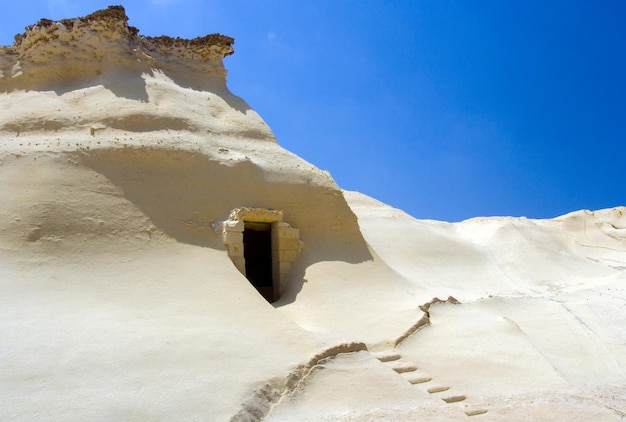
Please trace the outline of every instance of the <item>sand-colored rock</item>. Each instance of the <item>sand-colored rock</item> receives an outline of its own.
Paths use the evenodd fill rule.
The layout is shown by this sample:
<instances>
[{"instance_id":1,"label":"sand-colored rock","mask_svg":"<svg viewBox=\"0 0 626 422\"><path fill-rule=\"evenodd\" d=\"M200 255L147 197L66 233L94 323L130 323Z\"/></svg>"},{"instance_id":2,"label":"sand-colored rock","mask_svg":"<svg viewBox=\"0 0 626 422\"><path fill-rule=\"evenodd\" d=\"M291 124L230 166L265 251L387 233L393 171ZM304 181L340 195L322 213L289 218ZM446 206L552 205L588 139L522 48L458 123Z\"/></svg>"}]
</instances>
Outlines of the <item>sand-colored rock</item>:
<instances>
[{"instance_id":1,"label":"sand-colored rock","mask_svg":"<svg viewBox=\"0 0 626 422\"><path fill-rule=\"evenodd\" d=\"M0 334L0 420L497 420L620 420L626 417L626 208L579 211L551 220L512 218L478 218L454 224L416 219L364 195L342 191L328 174L280 147L267 125L244 101L227 90L223 58L232 52L233 39L218 34L191 40L141 36L118 6L81 18L38 22L0 51ZM270 305L245 277L237 257L243 257L241 220L273 224L280 287L277 300Z\"/></svg>"}]
</instances>

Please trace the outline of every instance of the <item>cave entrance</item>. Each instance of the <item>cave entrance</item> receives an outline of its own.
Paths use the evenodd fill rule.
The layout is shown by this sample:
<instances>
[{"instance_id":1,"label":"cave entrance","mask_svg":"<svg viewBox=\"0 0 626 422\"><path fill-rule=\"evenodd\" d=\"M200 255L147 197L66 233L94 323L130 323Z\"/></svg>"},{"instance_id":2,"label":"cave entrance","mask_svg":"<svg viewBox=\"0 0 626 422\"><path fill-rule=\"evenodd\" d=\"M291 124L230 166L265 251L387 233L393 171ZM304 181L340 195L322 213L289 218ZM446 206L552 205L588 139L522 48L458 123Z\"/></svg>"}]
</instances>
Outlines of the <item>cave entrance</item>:
<instances>
[{"instance_id":1,"label":"cave entrance","mask_svg":"<svg viewBox=\"0 0 626 422\"><path fill-rule=\"evenodd\" d=\"M270 223L244 221L243 242L245 265L245 276L261 295L269 302L273 302L275 297L274 287L273 272L272 239L272 228Z\"/></svg>"}]
</instances>

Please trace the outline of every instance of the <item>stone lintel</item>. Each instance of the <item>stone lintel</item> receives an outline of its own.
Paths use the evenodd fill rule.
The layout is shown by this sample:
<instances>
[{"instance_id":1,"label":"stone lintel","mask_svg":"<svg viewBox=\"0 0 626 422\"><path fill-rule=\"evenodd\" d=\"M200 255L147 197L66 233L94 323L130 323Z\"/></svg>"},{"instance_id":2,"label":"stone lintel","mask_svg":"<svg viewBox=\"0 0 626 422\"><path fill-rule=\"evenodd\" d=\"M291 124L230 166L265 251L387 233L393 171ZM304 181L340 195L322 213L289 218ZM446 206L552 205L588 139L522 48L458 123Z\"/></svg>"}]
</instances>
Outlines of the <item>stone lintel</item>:
<instances>
[{"instance_id":1,"label":"stone lintel","mask_svg":"<svg viewBox=\"0 0 626 422\"><path fill-rule=\"evenodd\" d=\"M248 221L270 223L282 222L283 218L283 213L281 210L277 210L261 208L257 208L241 207L233 210L229 217L230 220L243 221Z\"/></svg>"}]
</instances>

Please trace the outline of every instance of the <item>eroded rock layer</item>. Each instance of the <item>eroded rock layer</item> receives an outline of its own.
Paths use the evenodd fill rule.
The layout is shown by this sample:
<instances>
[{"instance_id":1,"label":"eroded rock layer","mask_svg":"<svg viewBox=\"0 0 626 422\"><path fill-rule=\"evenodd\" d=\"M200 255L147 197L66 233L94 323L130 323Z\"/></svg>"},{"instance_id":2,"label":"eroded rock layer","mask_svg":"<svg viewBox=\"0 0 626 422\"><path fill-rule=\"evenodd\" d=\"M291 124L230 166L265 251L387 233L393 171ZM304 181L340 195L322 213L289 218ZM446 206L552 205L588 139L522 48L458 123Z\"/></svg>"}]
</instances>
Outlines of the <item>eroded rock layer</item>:
<instances>
[{"instance_id":1,"label":"eroded rock layer","mask_svg":"<svg viewBox=\"0 0 626 422\"><path fill-rule=\"evenodd\" d=\"M80 18L40 21L16 37L15 45L0 48L0 366L0 420L349 420L459 420L472 416L502 420L553 419L555 413L568 420L619 420L624 418L626 373L626 208L576 212L551 220L515 218L478 218L455 224L419 220L359 193L342 191L328 174L280 147L269 127L251 107L227 89L223 58L232 53L233 38L215 34L190 40L140 36L119 5ZM271 265L279 286L247 280L250 248L276 257ZM263 246L248 247L246 230L263 231Z\"/></svg>"},{"instance_id":2,"label":"eroded rock layer","mask_svg":"<svg viewBox=\"0 0 626 422\"><path fill-rule=\"evenodd\" d=\"M203 79L209 76L226 76L221 62L222 58L233 53L233 38L217 34L213 34L189 40L165 36L151 37L139 35L138 29L128 25L128 19L122 6L111 6L105 10L101 10L84 17L54 21L45 18L27 27L25 33L16 35L14 45L0 48L0 90L26 89L31 90L54 89L60 84L75 86L120 72L152 72L157 69L170 74L175 80L178 73L191 70L197 79Z\"/></svg>"}]
</instances>

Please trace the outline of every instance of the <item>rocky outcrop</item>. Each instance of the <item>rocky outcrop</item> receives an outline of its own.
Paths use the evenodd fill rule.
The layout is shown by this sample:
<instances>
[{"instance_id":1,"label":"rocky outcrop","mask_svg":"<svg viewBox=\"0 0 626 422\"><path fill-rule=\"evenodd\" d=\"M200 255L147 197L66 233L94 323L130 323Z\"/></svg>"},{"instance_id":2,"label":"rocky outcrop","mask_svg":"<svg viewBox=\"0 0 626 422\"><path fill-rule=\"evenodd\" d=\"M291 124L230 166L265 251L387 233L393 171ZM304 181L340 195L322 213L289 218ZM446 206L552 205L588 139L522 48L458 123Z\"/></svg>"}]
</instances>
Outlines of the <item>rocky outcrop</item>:
<instances>
[{"instance_id":1,"label":"rocky outcrop","mask_svg":"<svg viewBox=\"0 0 626 422\"><path fill-rule=\"evenodd\" d=\"M168 36L150 37L139 35L138 29L128 25L128 18L122 6L111 6L107 9L98 11L84 17L54 21L45 18L27 27L25 33L16 35L14 45L0 48L0 91L8 91L16 89L39 90L50 89L60 84L76 86L97 78L103 79L119 73L149 73L160 70L174 79L181 79L188 86L192 81L185 73L191 71L200 80L212 77L225 78L226 72L222 64L223 58L233 53L233 38L218 34L213 34L192 39L173 38Z\"/></svg>"},{"instance_id":2,"label":"rocky outcrop","mask_svg":"<svg viewBox=\"0 0 626 422\"><path fill-rule=\"evenodd\" d=\"M0 162L19 170L32 161L30 177L24 179L8 173L4 178L7 192L0 202L0 216L15 222L9 227L0 222L0 229L17 233L13 240L43 244L52 238L56 243L73 236L89 236L93 241L154 230L187 244L225 248L211 227L212 222L225 219L234 208L248 207L284 210L286 222L298 228L312 250L320 248L328 259L346 255L345 250L358 250L345 259L358 262L370 258L355 217L330 175L280 147L269 127L251 107L227 89L223 58L233 53L233 38L217 34L191 39L141 36L129 23L123 6L112 6L83 17L53 21L45 19L27 27L24 34L17 35L13 46L0 48ZM118 218L104 219L97 215L121 215L119 205L109 193L115 191L133 204L124 224ZM26 201L9 200L15 193L37 188L36 193ZM107 179L107 188L85 187L97 176ZM103 193L87 199L83 196L90 192ZM68 176L78 170L82 176Z\"/></svg>"}]
</instances>

